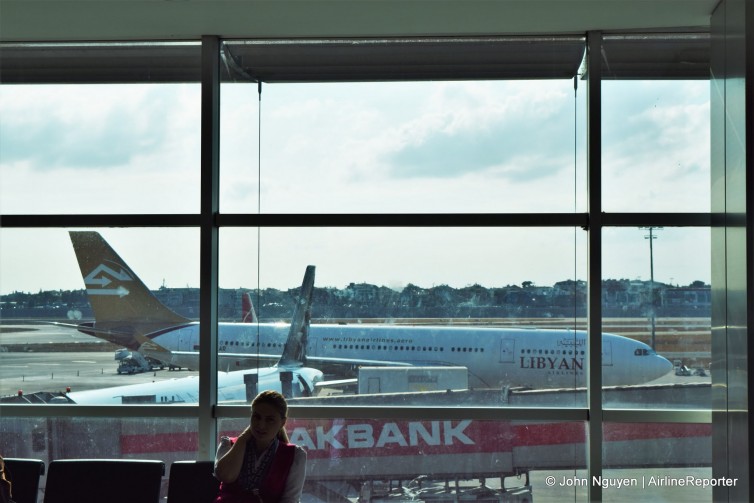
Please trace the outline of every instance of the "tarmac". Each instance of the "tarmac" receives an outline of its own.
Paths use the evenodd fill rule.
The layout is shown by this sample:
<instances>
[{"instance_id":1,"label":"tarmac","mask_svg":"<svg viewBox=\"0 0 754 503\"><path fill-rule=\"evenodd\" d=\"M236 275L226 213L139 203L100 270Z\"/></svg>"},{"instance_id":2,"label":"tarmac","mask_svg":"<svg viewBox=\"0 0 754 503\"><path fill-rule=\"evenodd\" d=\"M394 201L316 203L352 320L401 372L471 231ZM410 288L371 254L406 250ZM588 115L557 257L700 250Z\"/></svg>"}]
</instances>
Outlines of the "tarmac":
<instances>
[{"instance_id":1,"label":"tarmac","mask_svg":"<svg viewBox=\"0 0 754 503\"><path fill-rule=\"evenodd\" d=\"M82 333L74 328L53 324L2 324L0 328L0 396L15 394L21 389L25 394L40 391L81 391L90 389L156 381L199 374L196 370L159 370L130 375L117 373L117 362L114 357L116 346L100 339ZM704 376L677 376L672 372L646 385L653 386L684 385L678 386L672 396L677 397L677 390L689 390L689 396L694 396L695 405L703 406L705 398L697 394L695 387L711 383L709 372ZM500 402L500 389L492 392L494 402ZM525 404L516 403L519 407Z\"/></svg>"},{"instance_id":2,"label":"tarmac","mask_svg":"<svg viewBox=\"0 0 754 503\"><path fill-rule=\"evenodd\" d=\"M118 364L114 357L117 346L80 332L72 328L55 325L0 325L0 396L16 394L21 390L24 394L42 391L56 392L67 390L76 391L156 381L199 374L195 371L183 370L178 371L160 370L128 375L117 373Z\"/></svg>"}]
</instances>

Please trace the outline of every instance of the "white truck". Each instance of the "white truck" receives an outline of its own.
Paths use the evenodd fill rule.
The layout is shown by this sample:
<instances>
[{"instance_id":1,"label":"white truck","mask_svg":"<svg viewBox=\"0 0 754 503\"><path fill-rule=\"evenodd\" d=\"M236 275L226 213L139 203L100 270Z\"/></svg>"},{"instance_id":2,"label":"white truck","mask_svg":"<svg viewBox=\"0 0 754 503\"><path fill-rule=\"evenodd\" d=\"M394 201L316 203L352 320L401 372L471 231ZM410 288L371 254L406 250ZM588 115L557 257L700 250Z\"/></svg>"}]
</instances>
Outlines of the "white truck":
<instances>
[{"instance_id":1,"label":"white truck","mask_svg":"<svg viewBox=\"0 0 754 503\"><path fill-rule=\"evenodd\" d=\"M358 377L358 394L396 393L452 390L463 390L468 389L468 368L459 366L393 367L360 367Z\"/></svg>"}]
</instances>

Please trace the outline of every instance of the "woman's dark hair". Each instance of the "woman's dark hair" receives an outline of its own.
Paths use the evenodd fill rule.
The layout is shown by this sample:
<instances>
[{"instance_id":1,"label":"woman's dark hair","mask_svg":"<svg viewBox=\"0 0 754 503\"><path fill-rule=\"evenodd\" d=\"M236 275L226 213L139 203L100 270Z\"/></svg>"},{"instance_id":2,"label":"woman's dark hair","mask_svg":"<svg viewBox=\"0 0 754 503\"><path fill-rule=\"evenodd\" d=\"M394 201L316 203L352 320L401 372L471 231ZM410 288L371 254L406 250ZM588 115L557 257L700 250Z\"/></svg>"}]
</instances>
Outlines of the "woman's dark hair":
<instances>
[{"instance_id":1,"label":"woman's dark hair","mask_svg":"<svg viewBox=\"0 0 754 503\"><path fill-rule=\"evenodd\" d=\"M256 404L264 403L273 406L279 413L284 421L287 417L287 402L284 396L279 392L271 390L260 392L251 403L252 411ZM285 430L284 425L278 433L278 438L284 442L289 443L289 439Z\"/></svg>"}]
</instances>

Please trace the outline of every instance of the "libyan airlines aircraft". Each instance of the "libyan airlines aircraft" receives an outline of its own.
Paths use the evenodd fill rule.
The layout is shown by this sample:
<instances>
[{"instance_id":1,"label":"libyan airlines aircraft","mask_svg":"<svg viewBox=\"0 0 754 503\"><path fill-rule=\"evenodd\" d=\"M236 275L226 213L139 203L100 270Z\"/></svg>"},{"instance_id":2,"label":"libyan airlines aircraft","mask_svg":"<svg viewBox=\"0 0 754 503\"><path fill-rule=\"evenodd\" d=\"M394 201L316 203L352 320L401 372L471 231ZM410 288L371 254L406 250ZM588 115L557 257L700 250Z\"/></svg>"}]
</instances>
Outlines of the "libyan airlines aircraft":
<instances>
[{"instance_id":1,"label":"libyan airlines aircraft","mask_svg":"<svg viewBox=\"0 0 754 503\"><path fill-rule=\"evenodd\" d=\"M586 378L587 332L564 329L496 328L440 326L412 326L312 323L309 329L304 351L306 364L338 377L352 377L359 366L460 366L468 368L469 386L477 388L521 387L534 388L571 388L584 386ZM70 235L96 321L76 326L80 331L112 342L177 367L198 368L199 324L172 311L160 302L97 232L71 230ZM225 370L250 369L279 361L288 337L289 325L280 323L218 323L218 367ZM673 365L643 342L606 332L602 337L602 379L605 386L643 384L666 375Z\"/></svg>"},{"instance_id":2,"label":"libyan airlines aircraft","mask_svg":"<svg viewBox=\"0 0 754 503\"><path fill-rule=\"evenodd\" d=\"M219 372L217 383L217 397L219 401L250 402L258 390L276 390L289 397L311 396L319 383L324 382L323 373L317 369L306 367L304 363L311 308L311 299L314 281L314 266L307 266L299 297L296 303L285 346L277 363L272 367ZM58 395L51 399L50 403L103 404L186 404L199 402L199 391L198 376L187 377L148 383L143 383L75 392Z\"/></svg>"}]
</instances>

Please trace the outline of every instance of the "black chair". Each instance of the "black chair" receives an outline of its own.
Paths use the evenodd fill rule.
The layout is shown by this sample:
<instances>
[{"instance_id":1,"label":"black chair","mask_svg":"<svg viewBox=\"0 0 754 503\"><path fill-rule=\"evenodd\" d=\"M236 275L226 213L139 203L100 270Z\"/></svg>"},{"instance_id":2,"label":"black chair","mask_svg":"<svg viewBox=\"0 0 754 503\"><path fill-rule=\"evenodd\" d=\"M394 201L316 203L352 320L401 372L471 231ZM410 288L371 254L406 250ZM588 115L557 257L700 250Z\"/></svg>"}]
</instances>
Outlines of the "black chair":
<instances>
[{"instance_id":1,"label":"black chair","mask_svg":"<svg viewBox=\"0 0 754 503\"><path fill-rule=\"evenodd\" d=\"M72 459L68 460L54 460L49 464L43 503L158 503L160 498L161 481L165 471L165 463L158 460L104 459Z\"/></svg>"},{"instance_id":2,"label":"black chair","mask_svg":"<svg viewBox=\"0 0 754 503\"><path fill-rule=\"evenodd\" d=\"M11 481L13 501L17 503L36 503L38 495L40 478L45 473L45 464L42 460L36 459L14 458L4 458L7 478Z\"/></svg>"},{"instance_id":3,"label":"black chair","mask_svg":"<svg viewBox=\"0 0 754 503\"><path fill-rule=\"evenodd\" d=\"M172 463L170 467L168 491L168 503L211 503L217 495L220 483L213 475L214 461L177 461Z\"/></svg>"}]
</instances>

